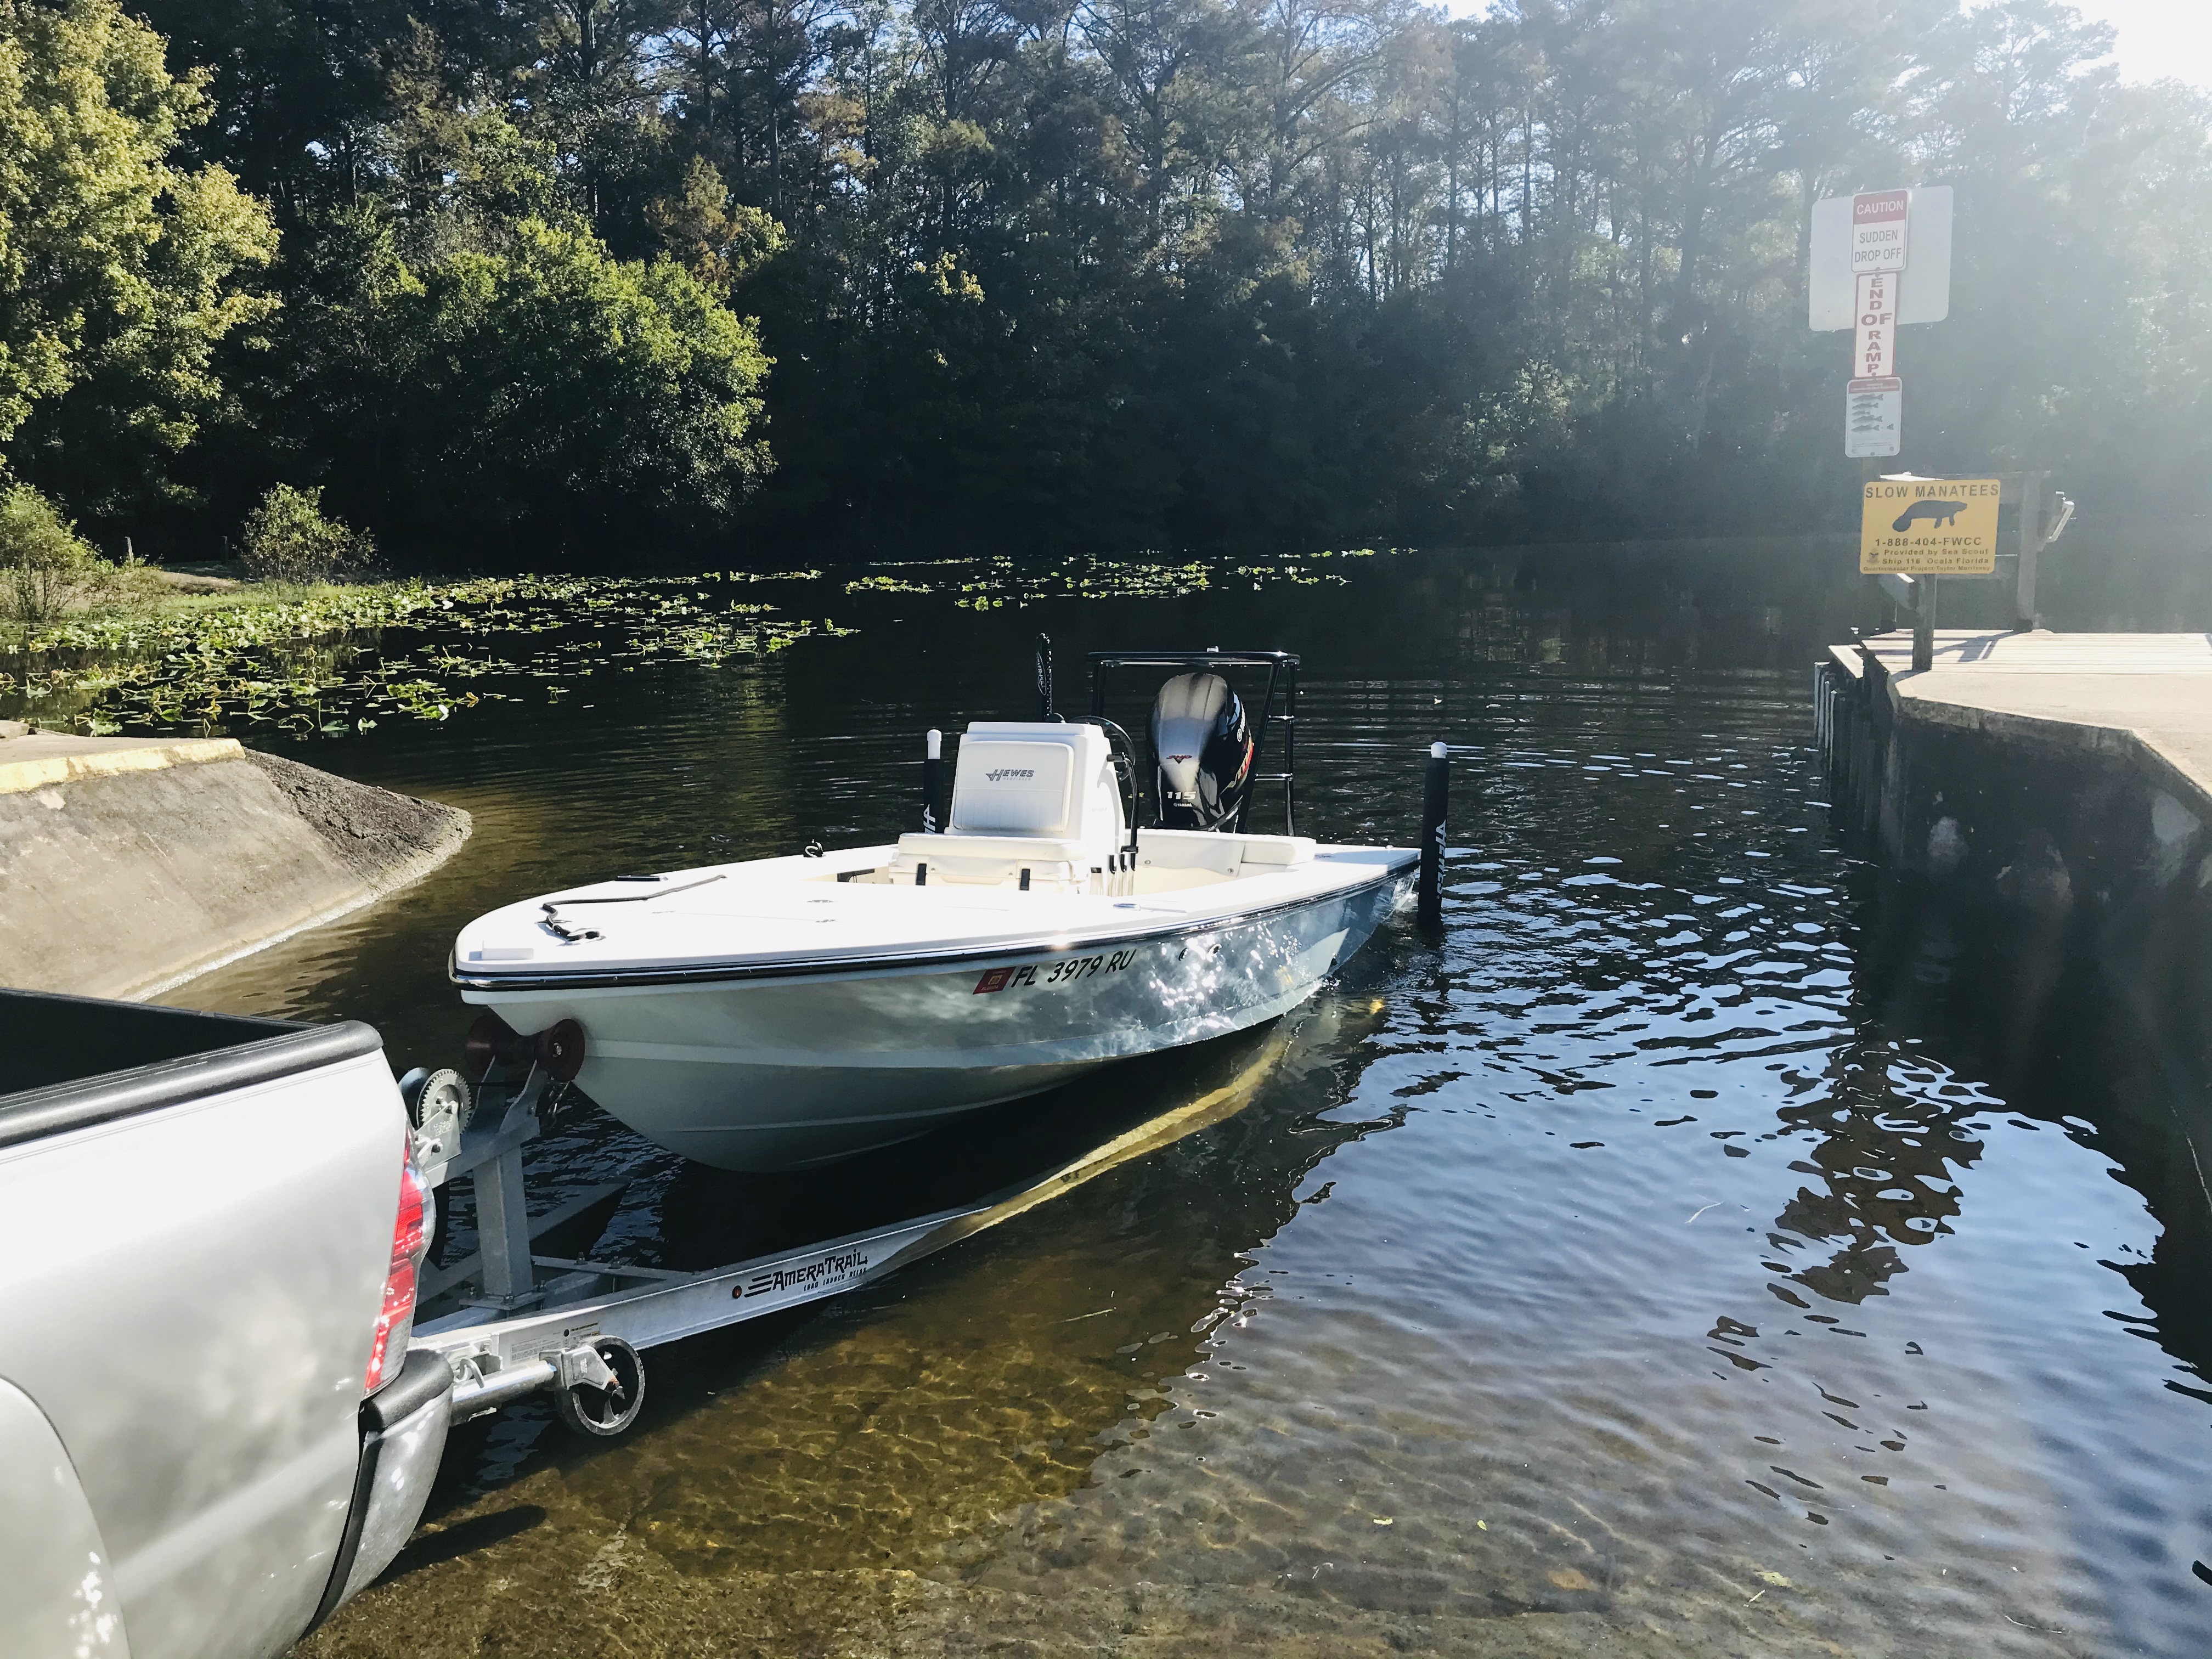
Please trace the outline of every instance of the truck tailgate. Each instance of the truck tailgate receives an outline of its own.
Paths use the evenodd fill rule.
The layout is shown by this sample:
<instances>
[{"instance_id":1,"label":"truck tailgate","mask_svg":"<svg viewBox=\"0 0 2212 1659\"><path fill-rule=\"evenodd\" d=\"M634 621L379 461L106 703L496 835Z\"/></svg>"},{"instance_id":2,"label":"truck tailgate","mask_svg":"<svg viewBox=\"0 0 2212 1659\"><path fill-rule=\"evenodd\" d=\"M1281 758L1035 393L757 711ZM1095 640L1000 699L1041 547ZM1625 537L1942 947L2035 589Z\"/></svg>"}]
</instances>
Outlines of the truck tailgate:
<instances>
[{"instance_id":1,"label":"truck tailgate","mask_svg":"<svg viewBox=\"0 0 2212 1659\"><path fill-rule=\"evenodd\" d=\"M374 1030L343 1024L286 1034L0 1099L0 1211L11 1220L6 1322L0 1322L0 1376L37 1403L68 1448L113 1566L134 1659L279 1653L306 1626L325 1589L353 1492L364 1372L389 1255L406 1118Z\"/></svg>"}]
</instances>

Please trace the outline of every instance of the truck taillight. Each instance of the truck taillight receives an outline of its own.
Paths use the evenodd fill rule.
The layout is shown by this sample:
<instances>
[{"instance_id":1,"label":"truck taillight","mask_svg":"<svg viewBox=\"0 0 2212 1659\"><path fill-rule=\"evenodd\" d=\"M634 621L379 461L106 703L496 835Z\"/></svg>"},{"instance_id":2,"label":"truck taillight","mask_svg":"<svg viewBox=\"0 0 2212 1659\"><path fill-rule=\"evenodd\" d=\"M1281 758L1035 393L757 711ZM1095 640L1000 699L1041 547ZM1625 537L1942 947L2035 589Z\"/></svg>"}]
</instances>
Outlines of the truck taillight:
<instances>
[{"instance_id":1,"label":"truck taillight","mask_svg":"<svg viewBox=\"0 0 2212 1659\"><path fill-rule=\"evenodd\" d=\"M365 1378L365 1393L374 1394L404 1362L412 1326L417 1295L417 1270L428 1246L432 1216L429 1188L414 1160L411 1138L404 1138L399 1200L392 1243L389 1267Z\"/></svg>"}]
</instances>

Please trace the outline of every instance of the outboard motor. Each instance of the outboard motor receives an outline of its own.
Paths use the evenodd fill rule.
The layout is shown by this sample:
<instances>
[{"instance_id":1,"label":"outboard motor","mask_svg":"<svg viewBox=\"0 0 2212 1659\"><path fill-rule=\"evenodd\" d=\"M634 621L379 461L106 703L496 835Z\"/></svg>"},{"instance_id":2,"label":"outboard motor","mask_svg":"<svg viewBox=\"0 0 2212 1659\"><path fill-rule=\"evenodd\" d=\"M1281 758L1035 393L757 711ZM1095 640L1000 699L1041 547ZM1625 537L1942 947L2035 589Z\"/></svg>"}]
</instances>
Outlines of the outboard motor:
<instances>
[{"instance_id":1,"label":"outboard motor","mask_svg":"<svg viewBox=\"0 0 2212 1659\"><path fill-rule=\"evenodd\" d=\"M1159 823L1163 828L1208 830L1236 828L1249 790L1255 748L1241 699L1225 680L1212 672L1191 672L1171 678L1160 689L1152 708L1150 733L1155 761Z\"/></svg>"}]
</instances>

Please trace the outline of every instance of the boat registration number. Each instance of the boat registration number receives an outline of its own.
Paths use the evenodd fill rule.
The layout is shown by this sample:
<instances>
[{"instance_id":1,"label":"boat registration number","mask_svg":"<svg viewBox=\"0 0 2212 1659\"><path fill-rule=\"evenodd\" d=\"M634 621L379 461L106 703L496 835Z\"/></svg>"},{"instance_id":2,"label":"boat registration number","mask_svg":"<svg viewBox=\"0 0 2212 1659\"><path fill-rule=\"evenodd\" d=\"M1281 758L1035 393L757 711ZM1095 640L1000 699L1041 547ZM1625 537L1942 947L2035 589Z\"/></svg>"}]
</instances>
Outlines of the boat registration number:
<instances>
[{"instance_id":1,"label":"boat registration number","mask_svg":"<svg viewBox=\"0 0 2212 1659\"><path fill-rule=\"evenodd\" d=\"M1066 986L1101 974L1122 971L1133 964L1139 952L1133 948L1106 954L1065 959L1052 963L997 968L984 972L974 988L974 994L984 994L1042 984Z\"/></svg>"}]
</instances>

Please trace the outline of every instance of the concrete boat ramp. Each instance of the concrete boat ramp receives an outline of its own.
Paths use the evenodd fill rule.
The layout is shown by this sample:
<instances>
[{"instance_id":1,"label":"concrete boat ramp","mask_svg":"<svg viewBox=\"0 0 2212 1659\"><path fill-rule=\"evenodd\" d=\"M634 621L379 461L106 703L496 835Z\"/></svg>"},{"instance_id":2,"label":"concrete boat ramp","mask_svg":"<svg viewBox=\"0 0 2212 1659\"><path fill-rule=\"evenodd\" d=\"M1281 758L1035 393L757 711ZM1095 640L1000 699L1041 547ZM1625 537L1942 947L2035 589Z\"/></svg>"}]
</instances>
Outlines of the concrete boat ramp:
<instances>
[{"instance_id":1,"label":"concrete boat ramp","mask_svg":"<svg viewBox=\"0 0 2212 1659\"><path fill-rule=\"evenodd\" d=\"M0 984L124 998L147 998L230 959L353 909L424 874L465 843L471 827L466 812L352 781L222 738L128 739L41 733L14 735L0 722Z\"/></svg>"},{"instance_id":2,"label":"concrete boat ramp","mask_svg":"<svg viewBox=\"0 0 2212 1659\"><path fill-rule=\"evenodd\" d=\"M1958 903L1987 908L2026 951L2048 959L2051 985L2069 953L2086 950L2141 1021L2159 1065L2174 1078L2212 1078L2212 635L1939 631L1930 669L1911 672L1911 635L1896 632L1828 649L1814 668L1814 732L1827 760L1834 821L1884 862ZM2200 1169L2212 1176L2212 1117L2187 1126Z\"/></svg>"},{"instance_id":3,"label":"concrete boat ramp","mask_svg":"<svg viewBox=\"0 0 2212 1659\"><path fill-rule=\"evenodd\" d=\"M2204 811L2212 809L2212 635L2000 633L1954 630L1938 633L1932 669L1911 673L1911 636L1901 632L1831 649L1828 659L1842 674L1855 679L1872 663L1899 717L1988 733L1992 738L2098 750L2128 757Z\"/></svg>"},{"instance_id":4,"label":"concrete boat ramp","mask_svg":"<svg viewBox=\"0 0 2212 1659\"><path fill-rule=\"evenodd\" d=\"M1911 671L1911 636L1900 631L1830 648L1814 671L1816 735L1832 765L1840 807L1897 866L1944 881L1983 879L2000 896L2040 902L2111 902L2144 886L2212 885L2212 635L1954 632L1939 633L1931 669Z\"/></svg>"}]
</instances>

